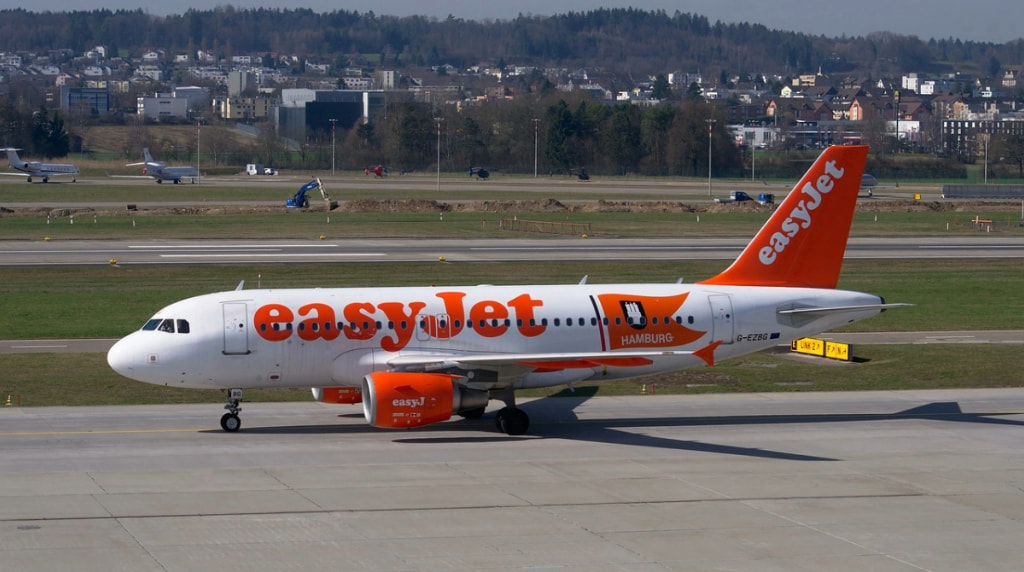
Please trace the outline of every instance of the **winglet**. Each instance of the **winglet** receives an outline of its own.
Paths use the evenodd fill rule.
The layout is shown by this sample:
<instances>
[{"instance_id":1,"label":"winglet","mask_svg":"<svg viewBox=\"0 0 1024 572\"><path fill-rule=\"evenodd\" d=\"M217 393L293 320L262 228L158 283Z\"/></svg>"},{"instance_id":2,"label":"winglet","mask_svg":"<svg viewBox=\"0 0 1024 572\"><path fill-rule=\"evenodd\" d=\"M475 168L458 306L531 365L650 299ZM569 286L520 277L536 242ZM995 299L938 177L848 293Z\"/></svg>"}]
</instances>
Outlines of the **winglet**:
<instances>
[{"instance_id":1,"label":"winglet","mask_svg":"<svg viewBox=\"0 0 1024 572\"><path fill-rule=\"evenodd\" d=\"M716 285L811 287L820 288L834 288L837 284L868 151L868 146L831 146L824 151L730 267L721 273L700 283Z\"/></svg>"}]
</instances>

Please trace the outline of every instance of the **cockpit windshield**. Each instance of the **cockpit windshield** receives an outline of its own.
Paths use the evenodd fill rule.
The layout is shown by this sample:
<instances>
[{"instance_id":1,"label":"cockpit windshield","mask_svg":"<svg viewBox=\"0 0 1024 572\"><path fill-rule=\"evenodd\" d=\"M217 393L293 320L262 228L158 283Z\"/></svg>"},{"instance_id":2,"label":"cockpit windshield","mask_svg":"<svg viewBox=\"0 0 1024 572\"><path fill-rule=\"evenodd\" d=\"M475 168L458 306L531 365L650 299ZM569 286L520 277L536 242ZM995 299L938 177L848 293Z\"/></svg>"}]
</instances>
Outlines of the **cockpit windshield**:
<instances>
[{"instance_id":1,"label":"cockpit windshield","mask_svg":"<svg viewBox=\"0 0 1024 572\"><path fill-rule=\"evenodd\" d=\"M159 318L151 318L142 328L143 331L159 331L167 333L175 333L186 334L190 332L190 326L188 321L183 319Z\"/></svg>"}]
</instances>

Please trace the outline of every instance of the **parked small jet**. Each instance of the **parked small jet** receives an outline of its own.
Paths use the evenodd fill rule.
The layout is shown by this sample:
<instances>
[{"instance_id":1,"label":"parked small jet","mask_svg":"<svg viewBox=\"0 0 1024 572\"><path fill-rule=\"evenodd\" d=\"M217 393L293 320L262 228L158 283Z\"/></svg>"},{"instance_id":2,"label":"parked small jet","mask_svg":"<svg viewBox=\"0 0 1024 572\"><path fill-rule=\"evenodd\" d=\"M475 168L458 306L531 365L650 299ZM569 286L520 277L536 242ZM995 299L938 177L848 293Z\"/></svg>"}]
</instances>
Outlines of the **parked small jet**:
<instances>
[{"instance_id":1,"label":"parked small jet","mask_svg":"<svg viewBox=\"0 0 1024 572\"><path fill-rule=\"evenodd\" d=\"M72 176L72 182L76 182L79 172L79 168L72 164L61 164L43 163L36 161L22 161L17 154L18 149L9 147L3 149L7 154L10 167L22 173L1 172L0 175L26 177L28 183L32 182L33 177L37 177L41 178L43 183L49 182L49 178L55 176Z\"/></svg>"},{"instance_id":2,"label":"parked small jet","mask_svg":"<svg viewBox=\"0 0 1024 572\"><path fill-rule=\"evenodd\" d=\"M143 148L144 156L145 161L136 163L127 164L126 166L133 166L144 165L142 173L155 179L157 183L161 183L166 180L173 181L174 184L178 184L182 179L190 179L193 184L200 178L200 174L197 168L192 166L178 166L168 167L165 162L159 161L155 161L151 156L148 148Z\"/></svg>"},{"instance_id":3,"label":"parked small jet","mask_svg":"<svg viewBox=\"0 0 1024 572\"><path fill-rule=\"evenodd\" d=\"M892 306L876 295L836 289L868 150L867 146L837 146L826 149L731 266L716 276L694 284L679 283L595 285L452 286L278 289L237 290L192 297L169 305L108 350L108 363L116 372L136 380L169 387L222 389L228 400L220 425L228 432L239 430L242 389L264 387L312 387L314 399L329 403L360 403L368 424L384 428L411 428L444 421L455 415L478 419L493 398L505 404L495 415L497 429L512 436L527 432L530 418L515 403L515 390L636 377L703 365L769 348L873 316Z\"/></svg>"}]
</instances>

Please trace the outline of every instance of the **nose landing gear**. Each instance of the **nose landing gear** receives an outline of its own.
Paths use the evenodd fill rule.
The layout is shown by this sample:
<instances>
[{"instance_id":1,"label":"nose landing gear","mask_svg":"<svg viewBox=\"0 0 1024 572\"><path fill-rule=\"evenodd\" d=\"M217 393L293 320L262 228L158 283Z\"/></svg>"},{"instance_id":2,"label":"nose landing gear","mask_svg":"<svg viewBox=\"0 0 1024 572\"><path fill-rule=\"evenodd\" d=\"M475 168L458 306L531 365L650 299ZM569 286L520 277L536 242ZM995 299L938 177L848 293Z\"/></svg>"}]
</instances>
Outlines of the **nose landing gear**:
<instances>
[{"instance_id":1,"label":"nose landing gear","mask_svg":"<svg viewBox=\"0 0 1024 572\"><path fill-rule=\"evenodd\" d=\"M221 417L220 423L223 430L227 432L235 432L239 430L241 423L238 414L242 409L240 405L242 398L242 389L231 389L226 391L228 395L228 402L224 407L228 412Z\"/></svg>"}]
</instances>

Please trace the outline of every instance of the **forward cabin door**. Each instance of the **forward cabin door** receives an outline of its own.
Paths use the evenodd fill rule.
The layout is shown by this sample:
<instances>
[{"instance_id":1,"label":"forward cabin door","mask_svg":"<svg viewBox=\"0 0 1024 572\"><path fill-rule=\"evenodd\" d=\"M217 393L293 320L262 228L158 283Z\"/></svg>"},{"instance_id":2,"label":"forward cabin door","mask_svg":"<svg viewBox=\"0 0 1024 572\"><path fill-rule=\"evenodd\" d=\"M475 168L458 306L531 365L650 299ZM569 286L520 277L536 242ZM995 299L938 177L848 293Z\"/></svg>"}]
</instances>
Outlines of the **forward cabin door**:
<instances>
[{"instance_id":1,"label":"forward cabin door","mask_svg":"<svg viewBox=\"0 0 1024 572\"><path fill-rule=\"evenodd\" d=\"M243 355L249 353L248 336L247 304L243 302L227 302L222 304L224 321L223 350L224 355Z\"/></svg>"}]
</instances>

